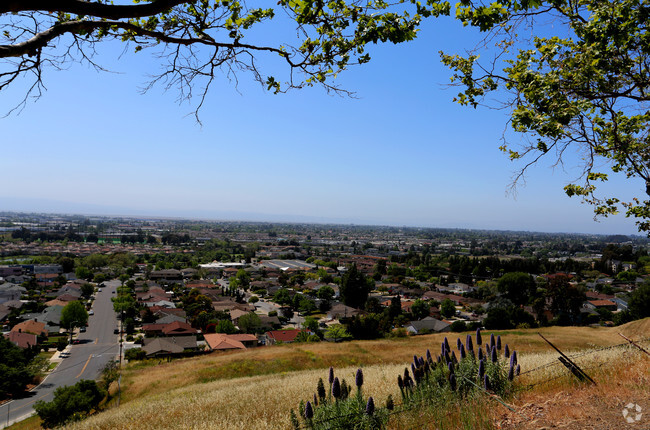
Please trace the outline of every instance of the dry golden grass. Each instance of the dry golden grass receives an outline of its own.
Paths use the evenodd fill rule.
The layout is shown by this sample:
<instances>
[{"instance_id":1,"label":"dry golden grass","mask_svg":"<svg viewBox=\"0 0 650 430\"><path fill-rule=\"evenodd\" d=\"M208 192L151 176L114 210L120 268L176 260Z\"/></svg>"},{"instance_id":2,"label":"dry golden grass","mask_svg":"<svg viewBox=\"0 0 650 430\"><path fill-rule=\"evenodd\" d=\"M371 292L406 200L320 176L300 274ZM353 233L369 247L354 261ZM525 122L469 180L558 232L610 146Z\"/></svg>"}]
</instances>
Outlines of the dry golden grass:
<instances>
[{"instance_id":1,"label":"dry golden grass","mask_svg":"<svg viewBox=\"0 0 650 430\"><path fill-rule=\"evenodd\" d=\"M353 384L354 373L360 364L364 369L366 394L374 396L378 405L383 405L389 393L399 402L396 377L415 354L423 356L427 348L437 353L444 334L408 338L359 342L286 345L158 363L132 366L124 373L122 405L70 426L75 429L161 429L188 428L229 429L238 428L262 429L289 428L289 409L296 409L300 399L311 399L321 376L325 381L328 367L333 365L337 374ZM491 400L477 399L475 404L445 412L449 418L444 424L437 412L425 409L391 417L390 427L398 429L425 428L486 428L539 428L560 423L574 429L591 427L600 428L596 424L620 419L623 406L631 401L638 403L647 411L646 429L650 420L650 377L648 373L650 358L632 347L618 347L583 355L575 359L599 384L595 387L576 382L562 365L553 365L521 376L522 385L537 384L532 389L521 391L510 401L518 412L513 413ZM616 333L621 332L634 339L647 338L650 333L650 318L614 328L554 327L538 330L568 355L626 342ZM557 355L532 329L495 332L502 335L503 341L518 351L522 372L557 361ZM448 333L450 343L455 343L456 334ZM650 345L647 340L642 343L646 350Z\"/></svg>"},{"instance_id":2,"label":"dry golden grass","mask_svg":"<svg viewBox=\"0 0 650 430\"><path fill-rule=\"evenodd\" d=\"M338 343L292 344L223 353L167 362L154 362L129 368L124 373L124 399L129 400L143 396L166 392L180 387L222 379L271 374L279 374L301 370L333 367L338 368L363 365L402 364L410 362L414 354L423 355L428 348L436 352L445 335L451 340L460 337L464 340L467 333L447 333L406 338ZM650 318L620 327L607 328L575 327L553 327L538 329L496 331L512 349L529 353L548 352L550 348L536 333L540 332L562 350L572 351L618 344L625 342L617 333L621 332L636 339L650 335ZM532 362L530 368L537 366Z\"/></svg>"},{"instance_id":3,"label":"dry golden grass","mask_svg":"<svg viewBox=\"0 0 650 430\"><path fill-rule=\"evenodd\" d=\"M312 398L319 377L327 381L327 371L319 369L291 373L222 380L180 388L161 395L156 395L134 400L123 406L102 413L69 427L73 429L259 429L285 429L289 427L289 410L296 407L300 399L308 400ZM364 394L373 396L382 405L389 394L395 394L396 385L395 380L397 374L403 369L403 365L364 366ZM353 384L356 366L336 370L337 376L345 378L348 382Z\"/></svg>"}]
</instances>

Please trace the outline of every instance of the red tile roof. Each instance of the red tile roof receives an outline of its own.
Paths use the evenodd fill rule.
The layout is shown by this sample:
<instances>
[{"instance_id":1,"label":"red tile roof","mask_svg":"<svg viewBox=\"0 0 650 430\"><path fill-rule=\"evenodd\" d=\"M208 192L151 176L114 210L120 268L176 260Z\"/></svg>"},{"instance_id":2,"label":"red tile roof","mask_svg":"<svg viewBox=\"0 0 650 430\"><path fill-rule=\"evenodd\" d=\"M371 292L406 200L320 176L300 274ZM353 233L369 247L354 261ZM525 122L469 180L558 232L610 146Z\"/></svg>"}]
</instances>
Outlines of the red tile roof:
<instances>
[{"instance_id":1,"label":"red tile roof","mask_svg":"<svg viewBox=\"0 0 650 430\"><path fill-rule=\"evenodd\" d=\"M276 341L289 342L293 342L300 332L304 332L306 330L276 330L274 331L265 332L267 337Z\"/></svg>"}]
</instances>

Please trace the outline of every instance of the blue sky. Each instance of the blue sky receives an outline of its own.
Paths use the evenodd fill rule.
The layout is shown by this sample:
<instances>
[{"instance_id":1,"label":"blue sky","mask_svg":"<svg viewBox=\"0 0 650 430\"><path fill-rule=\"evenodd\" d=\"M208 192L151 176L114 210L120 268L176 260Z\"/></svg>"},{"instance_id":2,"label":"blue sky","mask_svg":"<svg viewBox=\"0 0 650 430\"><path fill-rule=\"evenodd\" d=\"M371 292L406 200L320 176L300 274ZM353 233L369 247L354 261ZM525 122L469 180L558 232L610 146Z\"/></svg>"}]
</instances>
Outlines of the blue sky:
<instances>
[{"instance_id":1,"label":"blue sky","mask_svg":"<svg viewBox=\"0 0 650 430\"><path fill-rule=\"evenodd\" d=\"M146 82L146 74L155 71L156 61L146 53L120 55L120 45L100 48L99 63L116 73L100 73L81 65L62 71L48 71L45 80L48 89L40 100L28 104L22 113L1 119L4 186L0 187L0 209L9 210L101 214L151 215L219 219L326 222L564 232L636 234L634 223L622 215L594 223L591 207L566 196L561 188L580 174L572 168L579 155L570 153L564 170L542 162L532 170L515 196L506 192L517 166L498 150L507 118L506 112L462 107L451 102L457 90L445 87L452 73L439 62L438 51L461 52L474 46L478 37L450 19L426 22L417 40L408 44L372 47L372 62L341 75L337 83L357 94L355 99L328 94L319 87L277 95L269 94L244 73L236 87L224 77L214 85L201 112L202 127L193 120L191 105L176 103L176 93L157 87L143 96L138 91ZM615 177L607 187L626 197L641 188L637 184ZM7 111L24 89L16 85L0 97L0 110Z\"/></svg>"}]
</instances>

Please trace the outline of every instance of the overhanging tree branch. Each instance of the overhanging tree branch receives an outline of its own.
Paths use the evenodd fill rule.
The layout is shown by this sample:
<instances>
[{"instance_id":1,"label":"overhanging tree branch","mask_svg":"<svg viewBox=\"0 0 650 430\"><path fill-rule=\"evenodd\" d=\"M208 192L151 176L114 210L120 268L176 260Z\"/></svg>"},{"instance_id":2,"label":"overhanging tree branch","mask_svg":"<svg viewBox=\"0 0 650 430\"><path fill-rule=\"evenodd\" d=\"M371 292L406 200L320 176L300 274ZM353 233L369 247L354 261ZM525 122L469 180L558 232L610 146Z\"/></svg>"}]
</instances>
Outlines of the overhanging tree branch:
<instances>
[{"instance_id":1,"label":"overhanging tree branch","mask_svg":"<svg viewBox=\"0 0 650 430\"><path fill-rule=\"evenodd\" d=\"M38 11L47 12L57 12L74 14L84 16L91 16L99 18L112 19L138 18L152 16L166 11L177 5L191 2L184 0L154 0L148 3L141 3L130 5L118 5L84 1L78 0L14 0L0 2L0 14L24 12L34 12Z\"/></svg>"}]
</instances>

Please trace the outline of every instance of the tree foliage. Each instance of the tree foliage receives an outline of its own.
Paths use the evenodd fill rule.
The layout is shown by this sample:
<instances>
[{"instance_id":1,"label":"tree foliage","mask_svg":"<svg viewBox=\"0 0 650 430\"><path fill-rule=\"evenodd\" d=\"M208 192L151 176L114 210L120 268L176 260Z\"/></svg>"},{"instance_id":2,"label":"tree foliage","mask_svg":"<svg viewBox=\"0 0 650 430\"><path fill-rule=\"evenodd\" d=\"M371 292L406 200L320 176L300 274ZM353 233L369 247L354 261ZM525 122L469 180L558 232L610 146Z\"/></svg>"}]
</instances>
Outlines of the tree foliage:
<instances>
[{"instance_id":1,"label":"tree foliage","mask_svg":"<svg viewBox=\"0 0 650 430\"><path fill-rule=\"evenodd\" d=\"M523 166L515 176L513 186L522 180L528 168L543 158L552 158L555 165L562 165L572 151L582 158L581 178L566 186L565 191L568 196L580 196L584 201L593 205L596 216L615 214L623 206L628 217L636 217L639 231L650 231L650 139L648 126L650 118L650 38L647 31L650 6L647 0L592 0L570 1L513 0L489 3L461 0L456 13L461 22L489 33L481 47L465 56L441 54L443 62L454 71L453 81L463 87L456 100L461 104L475 107L483 103L490 103L488 97L495 95L510 110L512 130L527 136L521 148L512 149L505 136L501 149L513 160L523 160ZM601 196L596 193L598 183L606 182L611 172L624 174L628 178L641 180L640 189L631 201L621 201L617 196ZM490 59L479 58L482 50L495 55Z\"/></svg>"},{"instance_id":2,"label":"tree foliage","mask_svg":"<svg viewBox=\"0 0 650 430\"><path fill-rule=\"evenodd\" d=\"M536 290L536 286L535 282L529 274L520 272L512 272L506 274L499 279L497 283L497 290L516 305L524 305L528 304L529 300L534 297Z\"/></svg>"},{"instance_id":3,"label":"tree foliage","mask_svg":"<svg viewBox=\"0 0 650 430\"><path fill-rule=\"evenodd\" d=\"M357 308L362 307L366 301L370 292L372 289L370 282L363 273L358 270L355 264L352 264L342 278L340 289L340 295L345 305Z\"/></svg>"},{"instance_id":4,"label":"tree foliage","mask_svg":"<svg viewBox=\"0 0 650 430\"><path fill-rule=\"evenodd\" d=\"M46 68L59 69L79 60L101 69L93 57L95 47L98 43L112 40L126 42L135 52L148 51L162 61L161 70L154 75L149 85L160 84L166 88L177 87L181 99L191 98L198 92L199 107L220 70L230 79L240 72L249 72L255 80L274 92L320 84L329 90L342 91L333 81L338 74L353 65L368 62L367 44L382 42L400 43L414 39L422 18L447 12L450 5L433 1L423 3L415 0L393 3L376 0L364 1L356 0L329 2L306 0L281 0L276 3L196 0L161 0L139 1L132 5L127 2L70 0L9 0L0 5L0 58L4 59L0 76L0 90L26 75L33 79L32 93L38 96L43 88L42 76ZM288 70L283 80L264 73L257 65L260 57L279 58Z\"/></svg>"},{"instance_id":5,"label":"tree foliage","mask_svg":"<svg viewBox=\"0 0 650 430\"><path fill-rule=\"evenodd\" d=\"M88 320L88 314L85 308L81 302L77 301L73 301L69 303L62 309L61 314L60 324L62 327L70 329L74 327L78 327L85 326Z\"/></svg>"},{"instance_id":6,"label":"tree foliage","mask_svg":"<svg viewBox=\"0 0 650 430\"><path fill-rule=\"evenodd\" d=\"M81 419L98 406L101 401L105 396L105 392L99 387L95 381L89 380L82 380L72 386L66 386L57 388L54 393L54 398L52 402L37 401L34 405L34 409L42 420L42 426L45 428L53 428L70 421L75 421Z\"/></svg>"},{"instance_id":7,"label":"tree foliage","mask_svg":"<svg viewBox=\"0 0 650 430\"><path fill-rule=\"evenodd\" d=\"M25 389L27 384L31 382L35 375L29 364L34 355L32 350L23 350L4 337L0 335L0 376L0 399L4 399L9 395L14 395L20 393Z\"/></svg>"}]
</instances>

